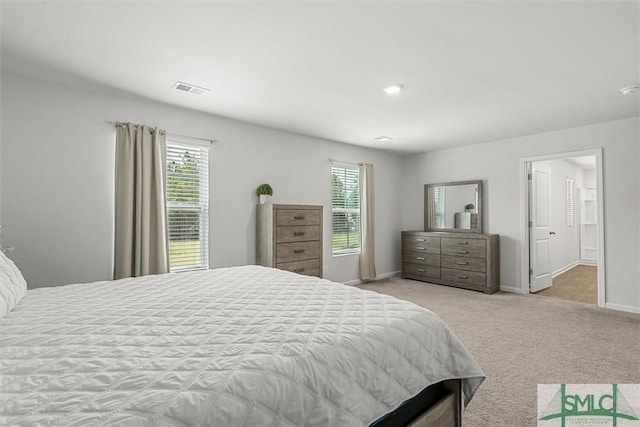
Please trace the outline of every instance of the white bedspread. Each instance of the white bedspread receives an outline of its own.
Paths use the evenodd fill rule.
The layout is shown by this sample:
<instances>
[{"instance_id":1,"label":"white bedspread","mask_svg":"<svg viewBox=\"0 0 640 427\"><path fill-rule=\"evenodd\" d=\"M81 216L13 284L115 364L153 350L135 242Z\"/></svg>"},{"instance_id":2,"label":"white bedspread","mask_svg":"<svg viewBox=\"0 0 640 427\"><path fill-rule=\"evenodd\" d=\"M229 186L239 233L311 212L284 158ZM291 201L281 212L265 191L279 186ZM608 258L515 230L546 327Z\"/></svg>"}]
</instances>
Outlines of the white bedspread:
<instances>
[{"instance_id":1,"label":"white bedspread","mask_svg":"<svg viewBox=\"0 0 640 427\"><path fill-rule=\"evenodd\" d=\"M257 266L246 266L32 290L0 324L0 425L113 426L262 426L273 425L366 426L434 382L454 378L466 378L464 389L467 403L485 376L449 328L433 313L412 303L324 280Z\"/></svg>"}]
</instances>

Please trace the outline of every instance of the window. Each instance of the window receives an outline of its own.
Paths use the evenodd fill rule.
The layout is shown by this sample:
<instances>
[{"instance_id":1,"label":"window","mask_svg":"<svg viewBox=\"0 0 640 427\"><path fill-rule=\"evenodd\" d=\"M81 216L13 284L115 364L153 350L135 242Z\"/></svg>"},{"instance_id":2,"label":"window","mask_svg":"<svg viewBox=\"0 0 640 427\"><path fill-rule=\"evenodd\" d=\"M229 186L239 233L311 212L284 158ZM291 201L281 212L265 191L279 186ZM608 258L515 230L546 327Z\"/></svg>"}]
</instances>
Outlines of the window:
<instances>
[{"instance_id":1,"label":"window","mask_svg":"<svg viewBox=\"0 0 640 427\"><path fill-rule=\"evenodd\" d=\"M566 203L567 211L566 209L567 228L574 228L574 181L570 178L566 178Z\"/></svg>"},{"instance_id":2,"label":"window","mask_svg":"<svg viewBox=\"0 0 640 427\"><path fill-rule=\"evenodd\" d=\"M433 189L433 194L435 217L435 228L445 228L445 216L444 212L445 200L445 190L443 186L435 186Z\"/></svg>"},{"instance_id":3,"label":"window","mask_svg":"<svg viewBox=\"0 0 640 427\"><path fill-rule=\"evenodd\" d=\"M358 165L346 165L332 164L332 249L333 255L356 253L360 253L360 171Z\"/></svg>"},{"instance_id":4,"label":"window","mask_svg":"<svg viewBox=\"0 0 640 427\"><path fill-rule=\"evenodd\" d=\"M208 268L208 184L209 180L208 169L208 148L195 145L191 145L167 141L167 207L169 242L169 257L170 271L176 271L193 269Z\"/></svg>"}]
</instances>

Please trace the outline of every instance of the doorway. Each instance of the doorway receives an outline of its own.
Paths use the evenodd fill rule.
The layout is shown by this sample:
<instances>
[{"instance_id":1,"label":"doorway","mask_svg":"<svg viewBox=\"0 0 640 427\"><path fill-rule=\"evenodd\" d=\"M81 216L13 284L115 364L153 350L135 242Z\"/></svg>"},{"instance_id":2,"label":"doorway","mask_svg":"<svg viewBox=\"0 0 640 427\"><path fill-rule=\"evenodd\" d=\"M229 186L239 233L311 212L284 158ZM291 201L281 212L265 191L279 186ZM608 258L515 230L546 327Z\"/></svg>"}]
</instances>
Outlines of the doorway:
<instances>
[{"instance_id":1,"label":"doorway","mask_svg":"<svg viewBox=\"0 0 640 427\"><path fill-rule=\"evenodd\" d=\"M521 159L522 179L521 199L522 203L522 292L554 297L595 304L602 307L605 303L604 262L603 248L604 236L602 195L603 182L601 149L551 154Z\"/></svg>"}]
</instances>

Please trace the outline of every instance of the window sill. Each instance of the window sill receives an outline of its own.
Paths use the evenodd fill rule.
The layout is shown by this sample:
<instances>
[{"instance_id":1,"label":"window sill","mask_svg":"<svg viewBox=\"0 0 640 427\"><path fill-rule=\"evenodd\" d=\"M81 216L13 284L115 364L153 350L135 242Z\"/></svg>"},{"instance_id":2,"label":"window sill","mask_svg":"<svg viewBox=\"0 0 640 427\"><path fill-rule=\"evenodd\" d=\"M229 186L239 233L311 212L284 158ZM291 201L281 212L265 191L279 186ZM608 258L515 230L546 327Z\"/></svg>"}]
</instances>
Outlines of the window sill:
<instances>
[{"instance_id":1,"label":"window sill","mask_svg":"<svg viewBox=\"0 0 640 427\"><path fill-rule=\"evenodd\" d=\"M358 252L353 252L337 253L333 253L332 256L335 257L341 257L353 255L360 255L361 252L360 251Z\"/></svg>"},{"instance_id":2,"label":"window sill","mask_svg":"<svg viewBox=\"0 0 640 427\"><path fill-rule=\"evenodd\" d=\"M170 273L180 273L184 272L197 271L208 270L209 268L208 266L204 266L202 267L180 268L181 269L170 270Z\"/></svg>"}]
</instances>

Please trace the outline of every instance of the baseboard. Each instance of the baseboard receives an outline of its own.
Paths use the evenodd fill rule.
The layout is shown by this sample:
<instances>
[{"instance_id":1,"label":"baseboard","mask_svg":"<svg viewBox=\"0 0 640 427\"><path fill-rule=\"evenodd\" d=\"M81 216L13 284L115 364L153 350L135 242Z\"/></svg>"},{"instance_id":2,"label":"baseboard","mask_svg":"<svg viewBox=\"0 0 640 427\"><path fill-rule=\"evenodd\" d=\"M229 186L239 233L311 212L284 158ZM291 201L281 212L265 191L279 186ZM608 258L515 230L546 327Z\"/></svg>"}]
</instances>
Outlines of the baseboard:
<instances>
[{"instance_id":1,"label":"baseboard","mask_svg":"<svg viewBox=\"0 0 640 427\"><path fill-rule=\"evenodd\" d=\"M581 262L579 261L575 261L557 270L552 273L552 278L554 278L559 275L581 264Z\"/></svg>"},{"instance_id":2,"label":"baseboard","mask_svg":"<svg viewBox=\"0 0 640 427\"><path fill-rule=\"evenodd\" d=\"M401 275L401 271L394 271L396 272L384 273L386 274L377 275L375 279L374 280L366 281L366 283L368 283L377 281L393 277L397 277ZM362 280L358 279L350 281L344 282L342 282L346 285L352 286L357 285L364 283Z\"/></svg>"},{"instance_id":3,"label":"baseboard","mask_svg":"<svg viewBox=\"0 0 640 427\"><path fill-rule=\"evenodd\" d=\"M605 308L613 310L622 311L636 314L640 314L640 307L636 307L623 305L612 303L605 303Z\"/></svg>"},{"instance_id":4,"label":"baseboard","mask_svg":"<svg viewBox=\"0 0 640 427\"><path fill-rule=\"evenodd\" d=\"M500 287L500 291L509 292L519 294L525 294L522 289L518 287L514 287L501 285Z\"/></svg>"},{"instance_id":5,"label":"baseboard","mask_svg":"<svg viewBox=\"0 0 640 427\"><path fill-rule=\"evenodd\" d=\"M576 264L580 265L591 266L597 266L597 261L587 260L581 260Z\"/></svg>"}]
</instances>

